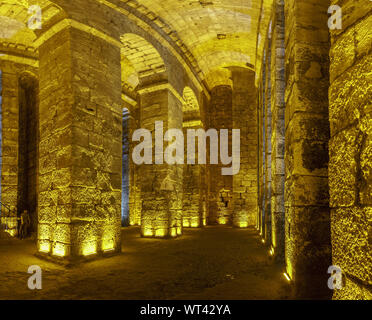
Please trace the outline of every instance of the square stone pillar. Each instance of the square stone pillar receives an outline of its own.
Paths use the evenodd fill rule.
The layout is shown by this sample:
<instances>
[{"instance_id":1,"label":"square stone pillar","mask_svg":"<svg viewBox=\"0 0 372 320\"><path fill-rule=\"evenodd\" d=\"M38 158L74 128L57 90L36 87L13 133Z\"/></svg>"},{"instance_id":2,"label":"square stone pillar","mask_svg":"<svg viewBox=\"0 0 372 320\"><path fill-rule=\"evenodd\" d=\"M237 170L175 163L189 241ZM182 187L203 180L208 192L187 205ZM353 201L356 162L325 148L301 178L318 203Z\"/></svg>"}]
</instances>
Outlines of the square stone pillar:
<instances>
[{"instance_id":1,"label":"square stone pillar","mask_svg":"<svg viewBox=\"0 0 372 320\"><path fill-rule=\"evenodd\" d=\"M129 226L141 225L141 213L142 207L141 194L140 189L138 185L138 167L134 163L132 157L133 149L136 143L132 141L132 137L135 130L138 129L139 121L139 109L136 103L135 107L130 105L129 110L128 129L129 151L128 155L129 167Z\"/></svg>"},{"instance_id":2,"label":"square stone pillar","mask_svg":"<svg viewBox=\"0 0 372 320\"><path fill-rule=\"evenodd\" d=\"M209 191L208 195L209 209L208 220L207 224L211 225L216 224L223 225L232 224L232 218L233 206L232 202L233 194L233 176L223 175L222 176L221 169L225 166L220 163L220 158L218 158L218 164L212 164L208 161L207 169L209 176ZM208 129L216 129L219 135L221 129L229 129L229 150L231 150L232 142L232 136L231 131L233 123L232 116L232 89L230 85L220 85L212 89L211 94L211 99L209 107L209 118ZM208 155L209 153L209 139L207 145Z\"/></svg>"},{"instance_id":3,"label":"square stone pillar","mask_svg":"<svg viewBox=\"0 0 372 320\"><path fill-rule=\"evenodd\" d=\"M279 261L284 261L284 243L285 223L284 188L285 172L284 167L285 131L284 115L285 111L284 95L285 93L285 68L284 29L284 0L275 0L275 10L272 30L271 63L271 110L272 115L271 126L272 132L271 141L272 145L271 162L271 213L272 235L272 244L274 251L275 258Z\"/></svg>"},{"instance_id":4,"label":"square stone pillar","mask_svg":"<svg viewBox=\"0 0 372 320\"><path fill-rule=\"evenodd\" d=\"M5 219L4 216L16 216L17 211L18 185L18 138L19 124L18 101L18 77L15 70L9 67L2 66L1 93L2 100L1 103L1 112L2 120L1 127L2 131L1 160L1 201L3 205L1 208L2 221L1 222L7 225L7 231L14 237L17 233L17 223L16 218L12 219Z\"/></svg>"},{"instance_id":5,"label":"square stone pillar","mask_svg":"<svg viewBox=\"0 0 372 320\"><path fill-rule=\"evenodd\" d=\"M233 184L233 226L242 228L255 226L258 208L257 195L257 154L258 150L257 145L258 134L256 97L255 76L254 72L239 68L235 68L232 73L233 84L232 101L232 115L233 129L240 129L240 171L236 175L232 176Z\"/></svg>"},{"instance_id":6,"label":"square stone pillar","mask_svg":"<svg viewBox=\"0 0 372 320\"><path fill-rule=\"evenodd\" d=\"M205 181L205 169L206 165L198 164L198 142L196 138L195 157L195 164L191 164L187 163L187 130L193 130L204 129L200 120L191 120L184 122L185 150L185 162L183 176L183 198L182 221L183 227L187 227L196 228L204 226L206 222L206 218L204 193L206 188Z\"/></svg>"},{"instance_id":7,"label":"square stone pillar","mask_svg":"<svg viewBox=\"0 0 372 320\"><path fill-rule=\"evenodd\" d=\"M93 256L104 253L121 251L121 196L122 138L121 83L120 49L113 39L99 37L67 25L64 29L55 34L49 34L39 48L40 60L40 91L39 200L39 215L38 248L39 252L57 257L62 257L73 260L83 256Z\"/></svg>"},{"instance_id":8,"label":"square stone pillar","mask_svg":"<svg viewBox=\"0 0 372 320\"><path fill-rule=\"evenodd\" d=\"M285 195L286 219L285 223L286 263L287 272L294 282L298 296L306 296L327 297L331 294L327 284L329 276L326 272L331 264L330 228L329 194L328 179L328 151L329 129L328 104L329 70L329 32L327 24L328 17L327 12L329 4L322 0L311 0L303 1L287 0L285 4L286 27L285 32L286 89L285 96L286 107L285 114L286 131L285 136L285 164L286 168Z\"/></svg>"},{"instance_id":9,"label":"square stone pillar","mask_svg":"<svg viewBox=\"0 0 372 320\"><path fill-rule=\"evenodd\" d=\"M265 140L264 144L265 150L265 164L264 168L265 172L264 193L264 205L265 215L263 220L264 227L264 231L263 235L266 243L271 243L271 198L272 194L271 175L271 160L272 148L271 139L272 133L271 124L272 120L271 107L271 35L269 30L269 34L267 44L267 50L265 55L266 61L264 65L266 67L265 92L264 119L265 122L264 127L265 132L264 134Z\"/></svg>"},{"instance_id":10,"label":"square stone pillar","mask_svg":"<svg viewBox=\"0 0 372 320\"><path fill-rule=\"evenodd\" d=\"M162 154L164 159L164 152L170 143L164 141L164 135L168 129L178 129L182 130L183 114L181 98L169 83L164 84L157 84L139 90L140 96L140 128L151 131L153 140L152 147L152 164L143 164L138 166L138 175L139 179L138 184L141 191L142 206L141 223L141 235L144 237L156 237L163 238L176 237L182 235L182 226L183 164L177 164L171 165L166 163L165 158L162 164L155 164L155 122L159 121L163 121L163 136L159 136L163 141L163 150ZM156 155L161 156L161 151Z\"/></svg>"}]
</instances>

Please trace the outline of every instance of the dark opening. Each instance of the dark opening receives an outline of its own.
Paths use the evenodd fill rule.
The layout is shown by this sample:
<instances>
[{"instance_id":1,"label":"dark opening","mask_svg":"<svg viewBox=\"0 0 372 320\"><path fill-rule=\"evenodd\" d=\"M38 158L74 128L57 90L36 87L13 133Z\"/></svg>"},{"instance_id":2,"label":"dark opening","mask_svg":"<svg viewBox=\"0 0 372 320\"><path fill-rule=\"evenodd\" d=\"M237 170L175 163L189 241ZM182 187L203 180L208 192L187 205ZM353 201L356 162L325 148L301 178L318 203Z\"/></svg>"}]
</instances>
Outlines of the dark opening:
<instances>
[{"instance_id":1,"label":"dark opening","mask_svg":"<svg viewBox=\"0 0 372 320\"><path fill-rule=\"evenodd\" d=\"M38 134L39 134L38 121L37 82L33 77L27 75L20 78L19 83L19 134L18 139L19 143L18 174L18 196L17 200L18 216L25 210L29 212L31 219L31 232L37 231L37 196L38 142Z\"/></svg>"}]
</instances>

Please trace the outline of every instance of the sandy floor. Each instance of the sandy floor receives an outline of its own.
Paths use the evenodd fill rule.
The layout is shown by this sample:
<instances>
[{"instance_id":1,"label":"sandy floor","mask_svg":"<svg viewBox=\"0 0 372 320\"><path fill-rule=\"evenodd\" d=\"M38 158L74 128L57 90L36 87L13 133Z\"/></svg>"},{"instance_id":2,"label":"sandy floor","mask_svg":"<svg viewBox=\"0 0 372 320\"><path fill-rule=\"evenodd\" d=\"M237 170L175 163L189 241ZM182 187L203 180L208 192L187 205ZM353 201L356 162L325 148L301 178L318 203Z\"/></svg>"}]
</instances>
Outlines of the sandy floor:
<instances>
[{"instance_id":1,"label":"sandy floor","mask_svg":"<svg viewBox=\"0 0 372 320\"><path fill-rule=\"evenodd\" d=\"M185 229L183 237L173 240L165 240L145 239L140 237L138 228L123 228L123 254L113 257L85 263L73 268L67 268L44 261L34 256L36 246L33 241L0 240L0 299L174 299L286 299L290 297L290 289L282 274L282 270L270 260L267 249L261 243L254 230L233 229L228 227L208 227L204 229ZM43 290L32 291L27 288L28 270L29 265L39 265L43 271Z\"/></svg>"}]
</instances>

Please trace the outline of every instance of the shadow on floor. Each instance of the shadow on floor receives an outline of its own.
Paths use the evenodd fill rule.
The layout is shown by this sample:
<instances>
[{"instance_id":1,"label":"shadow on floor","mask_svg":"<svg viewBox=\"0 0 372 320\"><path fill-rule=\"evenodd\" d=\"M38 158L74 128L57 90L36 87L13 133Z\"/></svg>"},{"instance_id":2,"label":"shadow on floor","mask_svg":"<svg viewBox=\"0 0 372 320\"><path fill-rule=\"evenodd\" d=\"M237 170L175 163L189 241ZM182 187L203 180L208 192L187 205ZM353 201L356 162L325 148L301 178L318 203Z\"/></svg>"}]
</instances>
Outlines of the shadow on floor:
<instances>
[{"instance_id":1,"label":"shadow on floor","mask_svg":"<svg viewBox=\"0 0 372 320\"><path fill-rule=\"evenodd\" d=\"M257 299L290 299L290 288L282 274L282 269L270 259L267 248L263 246L255 230L251 229L236 229L225 227L207 227L203 229L185 229L182 238L170 240L140 238L138 227L122 228L122 254L110 258L89 262L69 269L39 259L34 256L36 246L32 240L21 241L17 240L7 241L0 240L0 259L2 266L0 273L0 299L131 299L136 300L159 299L195 299L199 300L218 299L236 300ZM29 265L39 265L43 271L43 290L32 291L27 288L28 270Z\"/></svg>"}]
</instances>

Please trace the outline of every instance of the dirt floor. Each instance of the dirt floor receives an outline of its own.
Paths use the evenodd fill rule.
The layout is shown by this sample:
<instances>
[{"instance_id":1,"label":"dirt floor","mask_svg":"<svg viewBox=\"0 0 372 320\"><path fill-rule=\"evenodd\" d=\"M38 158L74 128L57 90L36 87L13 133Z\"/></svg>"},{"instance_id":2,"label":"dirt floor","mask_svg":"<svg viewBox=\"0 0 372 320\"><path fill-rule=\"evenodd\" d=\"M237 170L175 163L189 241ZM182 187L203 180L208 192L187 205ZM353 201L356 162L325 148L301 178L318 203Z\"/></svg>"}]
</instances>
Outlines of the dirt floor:
<instances>
[{"instance_id":1,"label":"dirt floor","mask_svg":"<svg viewBox=\"0 0 372 320\"><path fill-rule=\"evenodd\" d=\"M171 240L163 240L140 238L138 227L123 228L122 254L109 258L83 263L76 267L68 268L34 257L36 246L33 240L0 240L0 299L131 299L135 300L158 299L237 299L290 299L290 288L283 276L283 270L270 259L267 248L261 243L256 231L252 230L235 229L227 227L209 227L202 229L185 229L182 238ZM28 275L27 270L30 265L39 265L43 271L43 290L30 291L27 286Z\"/></svg>"}]
</instances>

